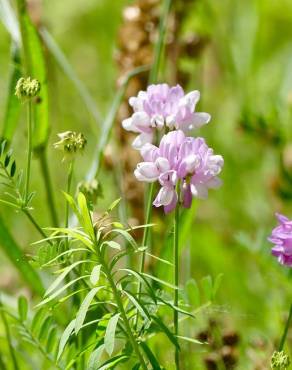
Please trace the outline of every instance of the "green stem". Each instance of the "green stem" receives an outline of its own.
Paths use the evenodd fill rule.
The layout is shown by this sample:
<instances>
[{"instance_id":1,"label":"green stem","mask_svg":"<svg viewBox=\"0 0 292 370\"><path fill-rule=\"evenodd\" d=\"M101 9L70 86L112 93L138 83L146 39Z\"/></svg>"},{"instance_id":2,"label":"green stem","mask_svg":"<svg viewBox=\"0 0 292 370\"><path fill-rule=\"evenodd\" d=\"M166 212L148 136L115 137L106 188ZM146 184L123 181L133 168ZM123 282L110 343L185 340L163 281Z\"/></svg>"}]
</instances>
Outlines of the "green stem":
<instances>
[{"instance_id":1,"label":"green stem","mask_svg":"<svg viewBox=\"0 0 292 370\"><path fill-rule=\"evenodd\" d=\"M283 350L287 336L289 327L292 321L292 304L291 304L289 313L288 318L286 322L286 323L285 327L284 332L281 339L278 351L281 352Z\"/></svg>"},{"instance_id":2,"label":"green stem","mask_svg":"<svg viewBox=\"0 0 292 370\"><path fill-rule=\"evenodd\" d=\"M106 263L105 262L99 246L96 241L96 248L98 257L103 268L103 270L111 287L113 294L123 321L125 326L125 330L127 334L128 338L135 353L140 362L142 369L147 370L147 366L143 357L140 351L139 346L132 332L132 330L124 308L120 293L118 290L111 273Z\"/></svg>"},{"instance_id":3,"label":"green stem","mask_svg":"<svg viewBox=\"0 0 292 370\"><path fill-rule=\"evenodd\" d=\"M50 174L47 157L45 149L44 149L40 151L39 157L41 170L44 181L46 192L47 199L52 221L54 226L56 227L59 225L58 214L57 214L53 190L52 181Z\"/></svg>"},{"instance_id":4,"label":"green stem","mask_svg":"<svg viewBox=\"0 0 292 370\"><path fill-rule=\"evenodd\" d=\"M4 312L2 308L3 306L1 300L0 301L0 311L2 320L5 328L6 334L7 339L10 353L13 365L14 370L19 370L19 368L13 346L10 332L8 323Z\"/></svg>"},{"instance_id":5,"label":"green stem","mask_svg":"<svg viewBox=\"0 0 292 370\"><path fill-rule=\"evenodd\" d=\"M173 247L174 249L174 284L176 288L174 292L174 306L178 308L178 297L179 275L179 203L178 203L175 210L174 223ZM179 330L178 311L174 309L174 334L176 337L179 333ZM179 350L176 346L175 351L175 362L176 368L177 370L180 368L179 361Z\"/></svg>"},{"instance_id":6,"label":"green stem","mask_svg":"<svg viewBox=\"0 0 292 370\"><path fill-rule=\"evenodd\" d=\"M26 175L25 187L25 191L24 196L25 205L27 205L28 198L29 192L30 174L31 168L32 148L32 105L31 100L28 101L27 120L27 136L28 134L27 141L27 147L28 145L27 152Z\"/></svg>"}]
</instances>

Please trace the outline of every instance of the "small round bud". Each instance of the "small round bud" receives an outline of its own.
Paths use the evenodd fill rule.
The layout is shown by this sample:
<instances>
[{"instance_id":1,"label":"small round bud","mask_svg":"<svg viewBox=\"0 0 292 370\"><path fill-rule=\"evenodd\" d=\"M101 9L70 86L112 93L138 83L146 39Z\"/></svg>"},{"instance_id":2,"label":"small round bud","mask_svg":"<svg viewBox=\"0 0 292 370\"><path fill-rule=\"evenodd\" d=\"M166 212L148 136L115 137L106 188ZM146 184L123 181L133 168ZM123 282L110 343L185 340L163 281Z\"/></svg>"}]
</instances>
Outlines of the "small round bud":
<instances>
[{"instance_id":1,"label":"small round bud","mask_svg":"<svg viewBox=\"0 0 292 370\"><path fill-rule=\"evenodd\" d=\"M290 359L288 355L286 355L284 351L278 352L279 351L275 351L272 356L271 361L271 368L277 370L287 370L290 364Z\"/></svg>"},{"instance_id":2,"label":"small round bud","mask_svg":"<svg viewBox=\"0 0 292 370\"><path fill-rule=\"evenodd\" d=\"M54 144L54 147L64 152L64 158L73 159L73 158L78 152L82 153L86 145L87 141L82 133L78 133L73 131L67 131L65 132L57 134L60 139L60 140Z\"/></svg>"},{"instance_id":3,"label":"small round bud","mask_svg":"<svg viewBox=\"0 0 292 370\"><path fill-rule=\"evenodd\" d=\"M16 85L15 92L15 94L19 99L24 100L32 98L38 95L39 92L41 87L40 83L37 79L33 79L29 77L25 78L23 77L18 80L18 81Z\"/></svg>"},{"instance_id":4,"label":"small round bud","mask_svg":"<svg viewBox=\"0 0 292 370\"><path fill-rule=\"evenodd\" d=\"M85 196L91 208L96 204L98 198L102 198L103 194L101 185L98 180L94 179L90 181L83 181L78 184L77 189L77 193L82 192Z\"/></svg>"}]
</instances>

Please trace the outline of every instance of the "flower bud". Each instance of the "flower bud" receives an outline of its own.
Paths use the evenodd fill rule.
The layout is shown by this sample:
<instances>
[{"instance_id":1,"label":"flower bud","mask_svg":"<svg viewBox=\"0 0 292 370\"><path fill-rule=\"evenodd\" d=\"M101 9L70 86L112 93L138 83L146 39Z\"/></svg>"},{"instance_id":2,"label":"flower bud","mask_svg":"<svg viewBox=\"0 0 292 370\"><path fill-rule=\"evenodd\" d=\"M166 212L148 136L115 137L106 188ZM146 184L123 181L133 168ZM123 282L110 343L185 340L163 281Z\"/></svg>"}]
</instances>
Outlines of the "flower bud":
<instances>
[{"instance_id":1,"label":"flower bud","mask_svg":"<svg viewBox=\"0 0 292 370\"><path fill-rule=\"evenodd\" d=\"M290 359L288 355L286 355L284 351L278 352L279 351L275 351L272 356L271 361L271 368L277 370L287 370L290 364Z\"/></svg>"},{"instance_id":2,"label":"flower bud","mask_svg":"<svg viewBox=\"0 0 292 370\"><path fill-rule=\"evenodd\" d=\"M60 139L60 141L56 142L54 145L55 148L60 150L64 152L64 158L73 159L75 155L79 152L83 152L84 149L87 142L87 141L82 133L78 133L73 131L67 131L65 132L57 134Z\"/></svg>"},{"instance_id":3,"label":"flower bud","mask_svg":"<svg viewBox=\"0 0 292 370\"><path fill-rule=\"evenodd\" d=\"M26 78L23 77L18 80L15 90L15 94L20 100L24 100L32 98L38 95L39 92L41 87L40 82L36 79L31 79L33 78L29 77Z\"/></svg>"}]
</instances>

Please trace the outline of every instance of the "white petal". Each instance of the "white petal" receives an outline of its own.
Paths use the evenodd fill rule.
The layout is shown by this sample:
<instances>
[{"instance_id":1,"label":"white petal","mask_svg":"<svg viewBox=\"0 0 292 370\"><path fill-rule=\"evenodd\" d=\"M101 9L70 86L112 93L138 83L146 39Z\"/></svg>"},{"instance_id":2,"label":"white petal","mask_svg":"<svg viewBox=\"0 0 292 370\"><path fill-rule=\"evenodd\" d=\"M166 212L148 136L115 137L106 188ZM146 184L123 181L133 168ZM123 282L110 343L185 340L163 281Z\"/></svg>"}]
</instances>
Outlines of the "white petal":
<instances>
[{"instance_id":1,"label":"white petal","mask_svg":"<svg viewBox=\"0 0 292 370\"><path fill-rule=\"evenodd\" d=\"M144 129L142 128L146 128L150 126L150 119L146 112L135 112L132 116L133 126L139 129L139 128Z\"/></svg>"},{"instance_id":2,"label":"white petal","mask_svg":"<svg viewBox=\"0 0 292 370\"><path fill-rule=\"evenodd\" d=\"M142 162L137 164L137 169L140 173L143 176L149 179L157 179L159 175L159 172L154 162Z\"/></svg>"},{"instance_id":3,"label":"white petal","mask_svg":"<svg viewBox=\"0 0 292 370\"><path fill-rule=\"evenodd\" d=\"M157 168L160 173L163 173L169 170L170 170L170 166L169 162L166 158L162 157L158 157L155 162Z\"/></svg>"},{"instance_id":4,"label":"white petal","mask_svg":"<svg viewBox=\"0 0 292 370\"><path fill-rule=\"evenodd\" d=\"M156 181L156 179L150 179L142 175L138 169L137 168L134 172L134 174L137 180L139 181L146 182L150 183Z\"/></svg>"},{"instance_id":5,"label":"white petal","mask_svg":"<svg viewBox=\"0 0 292 370\"><path fill-rule=\"evenodd\" d=\"M186 157L184 161L186 165L186 169L187 173L193 173L200 163L199 158L197 155L190 155Z\"/></svg>"},{"instance_id":6,"label":"white petal","mask_svg":"<svg viewBox=\"0 0 292 370\"><path fill-rule=\"evenodd\" d=\"M131 117L129 118L128 118L122 121L122 126L125 130L130 131L137 132L137 133L141 131L139 130L134 126L132 117Z\"/></svg>"},{"instance_id":7,"label":"white petal","mask_svg":"<svg viewBox=\"0 0 292 370\"><path fill-rule=\"evenodd\" d=\"M197 198L202 199L206 199L208 196L208 190L206 186L199 184L196 185L192 184L190 186L192 195Z\"/></svg>"},{"instance_id":8,"label":"white petal","mask_svg":"<svg viewBox=\"0 0 292 370\"><path fill-rule=\"evenodd\" d=\"M154 202L155 205L158 206L166 206L170 204L173 198L174 194L174 189L171 187L166 187L166 186L161 188Z\"/></svg>"},{"instance_id":9,"label":"white petal","mask_svg":"<svg viewBox=\"0 0 292 370\"><path fill-rule=\"evenodd\" d=\"M133 142L132 144L133 148L137 149L138 150L142 149L143 146L147 143L151 143L153 138L153 136L152 132L150 133L143 133L137 136Z\"/></svg>"},{"instance_id":10,"label":"white petal","mask_svg":"<svg viewBox=\"0 0 292 370\"><path fill-rule=\"evenodd\" d=\"M192 115L192 117L191 122L187 122L189 123L189 129L194 129L199 128L205 124L209 123L210 119L211 119L211 115L207 113L203 112L197 112Z\"/></svg>"},{"instance_id":11,"label":"white petal","mask_svg":"<svg viewBox=\"0 0 292 370\"><path fill-rule=\"evenodd\" d=\"M169 115L171 116L167 116L166 119L166 126L170 128L171 129L173 129L175 126L175 116L173 115Z\"/></svg>"},{"instance_id":12,"label":"white petal","mask_svg":"<svg viewBox=\"0 0 292 370\"><path fill-rule=\"evenodd\" d=\"M200 98L200 92L197 90L195 90L187 94L180 100L180 104L181 106L185 106L189 108L192 113L195 109L195 107Z\"/></svg>"}]
</instances>

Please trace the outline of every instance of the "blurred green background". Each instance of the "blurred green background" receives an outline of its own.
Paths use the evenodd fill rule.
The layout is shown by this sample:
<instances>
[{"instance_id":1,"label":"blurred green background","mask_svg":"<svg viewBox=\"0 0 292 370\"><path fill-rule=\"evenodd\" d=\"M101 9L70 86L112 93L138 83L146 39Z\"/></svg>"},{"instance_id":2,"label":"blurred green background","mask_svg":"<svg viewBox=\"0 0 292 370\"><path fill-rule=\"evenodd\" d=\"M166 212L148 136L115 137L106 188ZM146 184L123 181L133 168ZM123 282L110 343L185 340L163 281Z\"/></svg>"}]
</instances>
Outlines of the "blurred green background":
<instances>
[{"instance_id":1,"label":"blurred green background","mask_svg":"<svg viewBox=\"0 0 292 370\"><path fill-rule=\"evenodd\" d=\"M182 74L187 77L182 80L185 91L201 90L199 110L209 112L212 116L211 124L202 128L199 134L204 136L217 153L224 156L225 164L222 176L224 184L219 190L209 192L209 200L198 202L188 214L184 214L181 229L182 283L193 277L199 283L205 275L216 276L223 272L223 279L215 304L187 328L194 337L215 320L220 331L232 330L240 336L237 369L267 369L270 356L279 340L292 296L291 291L291 275L287 269L278 265L270 254L270 246L266 240L276 222L274 215L275 210L292 217L292 129L292 0L195 0L175 2L173 11L182 5L188 7L182 18L178 17L179 33L172 42L178 43L190 34L205 40L202 49L195 55L187 53L179 55L176 61ZM118 39L119 30L125 22L122 15L125 7L137 3L124 0L43 0L41 4L33 2L36 15L51 33L69 61L76 74L88 89L102 117L106 115L114 96L120 71L115 56L120 45ZM51 131L48 148L49 163L53 178L59 214L63 214L64 200L60 190L65 188L67 163L61 163L61 154L54 150L52 144L57 141L56 134L66 130L81 130L88 139L88 146L83 157L77 160L74 187L84 177L89 169L102 126L92 129L96 124L71 82L57 66L51 54L47 53L49 79ZM37 252L29 245L39 237L22 216L1 205L1 215L12 234L26 252L32 254ZM0 123L4 115L10 63L10 37L4 26L0 23ZM0 248L0 288L4 295L14 297L27 288ZM39 162L33 160L32 188L38 192L33 202L34 215L42 226L50 225L42 180L39 174ZM96 207L101 210L119 196L114 171L103 168L99 178L104 190L104 197ZM171 253L161 242L161 237L168 239L170 218L163 218L159 212L155 216L158 226L154 229L153 250L171 258ZM22 166L26 145L26 132L23 116L12 143L18 163ZM211 349L192 346L185 353L193 369L202 368L201 362ZM170 53L166 51L158 81L174 83ZM156 267L156 273L167 278L169 272ZM287 347L292 349L292 332L290 330ZM163 353L163 344L159 343L159 352ZM113 143L118 141L113 130Z\"/></svg>"}]
</instances>

